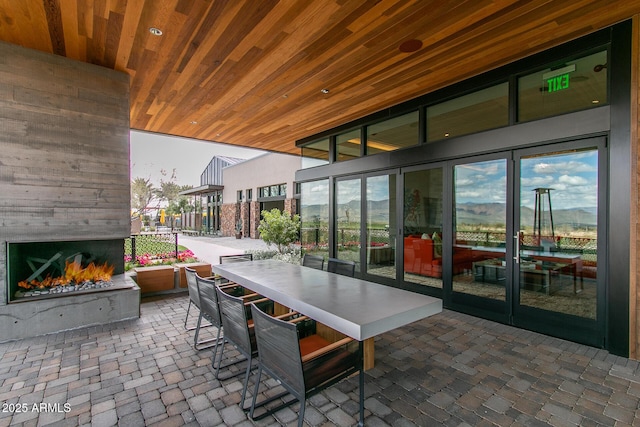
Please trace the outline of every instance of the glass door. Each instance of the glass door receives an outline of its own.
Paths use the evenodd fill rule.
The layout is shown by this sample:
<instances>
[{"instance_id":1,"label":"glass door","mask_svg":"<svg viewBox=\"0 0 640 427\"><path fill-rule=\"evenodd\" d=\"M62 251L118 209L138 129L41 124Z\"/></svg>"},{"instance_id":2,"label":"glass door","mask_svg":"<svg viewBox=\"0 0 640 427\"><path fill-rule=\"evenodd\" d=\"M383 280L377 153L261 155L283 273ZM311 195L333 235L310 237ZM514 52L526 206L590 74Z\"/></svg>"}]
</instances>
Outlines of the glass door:
<instances>
[{"instance_id":1,"label":"glass door","mask_svg":"<svg viewBox=\"0 0 640 427\"><path fill-rule=\"evenodd\" d=\"M504 321L508 312L507 300L511 283L507 233L509 225L509 204L508 189L509 163L505 155L498 157L485 157L453 166L453 240L451 250L446 252L450 261L447 265L452 277L451 300L454 304L462 304L475 310L484 310L484 315Z\"/></svg>"},{"instance_id":2,"label":"glass door","mask_svg":"<svg viewBox=\"0 0 640 427\"><path fill-rule=\"evenodd\" d=\"M557 330L565 330L564 337L598 346L602 345L603 313L599 313L604 295L602 286L598 286L598 259L602 250L598 243L603 232L603 225L599 218L602 197L601 168L605 140L588 140L579 148L574 145L563 145L552 151L537 149L516 152L514 158L517 177L515 191L517 197L514 230L514 275L517 285L514 291L514 321L519 324L558 336Z\"/></svg>"}]
</instances>

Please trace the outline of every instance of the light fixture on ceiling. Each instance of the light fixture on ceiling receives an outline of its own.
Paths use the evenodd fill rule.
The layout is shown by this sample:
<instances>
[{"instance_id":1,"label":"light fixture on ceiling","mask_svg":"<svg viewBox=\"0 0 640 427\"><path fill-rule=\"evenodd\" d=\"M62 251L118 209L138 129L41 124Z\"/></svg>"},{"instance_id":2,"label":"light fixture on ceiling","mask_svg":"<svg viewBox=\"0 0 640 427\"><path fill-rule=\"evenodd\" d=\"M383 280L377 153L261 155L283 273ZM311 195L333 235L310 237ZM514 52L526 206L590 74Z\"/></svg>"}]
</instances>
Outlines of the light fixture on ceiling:
<instances>
[{"instance_id":1,"label":"light fixture on ceiling","mask_svg":"<svg viewBox=\"0 0 640 427\"><path fill-rule=\"evenodd\" d=\"M321 89L321 93L326 94L328 94L330 92L329 89L323 88L325 89Z\"/></svg>"},{"instance_id":2,"label":"light fixture on ceiling","mask_svg":"<svg viewBox=\"0 0 640 427\"><path fill-rule=\"evenodd\" d=\"M191 123L190 124L194 125L198 124L198 122L194 120L193 120L189 122Z\"/></svg>"},{"instance_id":3,"label":"light fixture on ceiling","mask_svg":"<svg viewBox=\"0 0 640 427\"><path fill-rule=\"evenodd\" d=\"M451 135L449 133L445 133L444 135L445 137L449 137Z\"/></svg>"},{"instance_id":4,"label":"light fixture on ceiling","mask_svg":"<svg viewBox=\"0 0 640 427\"><path fill-rule=\"evenodd\" d=\"M158 28L154 27L150 27L149 30L149 31L152 35L159 36L160 36L164 33Z\"/></svg>"},{"instance_id":5,"label":"light fixture on ceiling","mask_svg":"<svg viewBox=\"0 0 640 427\"><path fill-rule=\"evenodd\" d=\"M592 100L592 102L591 100L592 104L599 104L600 101L598 100Z\"/></svg>"}]
</instances>

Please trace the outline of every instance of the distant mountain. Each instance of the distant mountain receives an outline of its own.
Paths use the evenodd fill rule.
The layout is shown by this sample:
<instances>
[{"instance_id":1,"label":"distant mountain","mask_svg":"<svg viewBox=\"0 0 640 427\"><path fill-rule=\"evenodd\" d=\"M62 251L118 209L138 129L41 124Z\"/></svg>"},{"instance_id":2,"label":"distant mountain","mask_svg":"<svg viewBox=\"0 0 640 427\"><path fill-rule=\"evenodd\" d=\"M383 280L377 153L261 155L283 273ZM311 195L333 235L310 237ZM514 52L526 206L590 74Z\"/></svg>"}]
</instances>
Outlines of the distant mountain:
<instances>
[{"instance_id":1,"label":"distant mountain","mask_svg":"<svg viewBox=\"0 0 640 427\"><path fill-rule=\"evenodd\" d=\"M495 203L465 203L456 205L457 224L502 224L506 215L506 208L505 204ZM597 224L597 216L594 208L584 208L583 207L568 209L558 209L552 211L554 224L555 227L568 226L573 228L592 227ZM521 218L524 223L523 226L533 226L534 214L534 210L526 207L521 207ZM549 212L545 212L545 219Z\"/></svg>"}]
</instances>

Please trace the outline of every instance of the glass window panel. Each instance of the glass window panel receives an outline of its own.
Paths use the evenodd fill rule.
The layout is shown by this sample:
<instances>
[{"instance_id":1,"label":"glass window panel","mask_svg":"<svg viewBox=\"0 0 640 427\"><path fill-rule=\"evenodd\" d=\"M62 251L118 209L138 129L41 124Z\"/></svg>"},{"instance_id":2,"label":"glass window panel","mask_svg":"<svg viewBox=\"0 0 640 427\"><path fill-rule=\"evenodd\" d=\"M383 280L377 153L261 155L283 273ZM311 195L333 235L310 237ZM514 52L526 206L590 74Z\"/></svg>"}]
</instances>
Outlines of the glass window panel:
<instances>
[{"instance_id":1,"label":"glass window panel","mask_svg":"<svg viewBox=\"0 0 640 427\"><path fill-rule=\"evenodd\" d=\"M396 219L396 175L382 175L367 178L366 182L367 214L367 273L387 277L395 279Z\"/></svg>"},{"instance_id":2,"label":"glass window panel","mask_svg":"<svg viewBox=\"0 0 640 427\"><path fill-rule=\"evenodd\" d=\"M508 82L468 94L427 108L427 141L430 142L473 133L500 127L507 126L509 122L508 97Z\"/></svg>"},{"instance_id":3,"label":"glass window panel","mask_svg":"<svg viewBox=\"0 0 640 427\"><path fill-rule=\"evenodd\" d=\"M557 67L545 69L518 79L518 120L522 122L595 107L608 103L607 92L607 52L603 51L575 60L566 62Z\"/></svg>"},{"instance_id":4,"label":"glass window panel","mask_svg":"<svg viewBox=\"0 0 640 427\"><path fill-rule=\"evenodd\" d=\"M329 138L327 138L304 146L301 150L302 160L301 165L302 169L310 168L316 166L327 164L329 163L329 156L330 142Z\"/></svg>"},{"instance_id":5,"label":"glass window panel","mask_svg":"<svg viewBox=\"0 0 640 427\"><path fill-rule=\"evenodd\" d=\"M506 258L507 190L506 168L508 162L504 159L486 161L459 165L454 166L454 239L452 265L453 269L453 291L495 300L506 301L507 262Z\"/></svg>"},{"instance_id":6,"label":"glass window panel","mask_svg":"<svg viewBox=\"0 0 640 427\"><path fill-rule=\"evenodd\" d=\"M443 186L443 172L441 168L404 173L404 205L403 209L404 221L403 237L404 251L404 277L405 281L438 288L442 288L442 250Z\"/></svg>"},{"instance_id":7,"label":"glass window panel","mask_svg":"<svg viewBox=\"0 0 640 427\"><path fill-rule=\"evenodd\" d=\"M319 181L300 183L300 205L301 227L301 244L305 254L306 253L323 256L327 261L329 252L329 182L327 178Z\"/></svg>"},{"instance_id":8,"label":"glass window panel","mask_svg":"<svg viewBox=\"0 0 640 427\"><path fill-rule=\"evenodd\" d=\"M393 118L367 127L367 154L373 154L413 146L418 144L419 132L419 113L417 111L398 117Z\"/></svg>"},{"instance_id":9,"label":"glass window panel","mask_svg":"<svg viewBox=\"0 0 640 427\"><path fill-rule=\"evenodd\" d=\"M336 139L336 143L337 161L343 161L355 158L360 157L361 143L361 135L360 128L337 136Z\"/></svg>"},{"instance_id":10,"label":"glass window panel","mask_svg":"<svg viewBox=\"0 0 640 427\"><path fill-rule=\"evenodd\" d=\"M335 223L337 250L337 258L356 262L356 271L360 271L360 235L361 213L360 203L361 199L361 178L341 181L336 182L336 194Z\"/></svg>"}]
</instances>

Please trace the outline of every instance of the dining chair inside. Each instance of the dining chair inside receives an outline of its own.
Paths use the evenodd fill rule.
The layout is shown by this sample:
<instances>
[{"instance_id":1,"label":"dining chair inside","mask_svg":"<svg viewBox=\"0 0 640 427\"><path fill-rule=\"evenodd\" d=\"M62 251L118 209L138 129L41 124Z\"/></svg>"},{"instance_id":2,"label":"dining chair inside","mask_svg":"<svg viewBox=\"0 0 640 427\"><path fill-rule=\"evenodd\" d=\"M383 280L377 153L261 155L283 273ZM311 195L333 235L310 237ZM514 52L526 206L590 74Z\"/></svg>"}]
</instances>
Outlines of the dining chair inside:
<instances>
[{"instance_id":1,"label":"dining chair inside","mask_svg":"<svg viewBox=\"0 0 640 427\"><path fill-rule=\"evenodd\" d=\"M345 276L354 277L355 273L355 262L351 261L336 259L338 258L329 258L327 266L327 271L330 272L340 274Z\"/></svg>"},{"instance_id":2,"label":"dining chair inside","mask_svg":"<svg viewBox=\"0 0 640 427\"><path fill-rule=\"evenodd\" d=\"M186 330L190 331L194 330L194 348L197 350L201 350L215 345L212 339L203 340L199 340L200 330L202 328L211 326L211 324L202 325L203 316L200 299L200 293L198 288L197 275L197 271L185 266L185 275L187 283L189 298L189 302L185 319L184 326ZM198 318L194 327L188 327L187 325L192 304L198 311Z\"/></svg>"},{"instance_id":3,"label":"dining chair inside","mask_svg":"<svg viewBox=\"0 0 640 427\"><path fill-rule=\"evenodd\" d=\"M294 321L287 321L270 316L258 308L255 304L251 304L252 317L254 322L255 336L259 357L258 372L249 416L256 421L299 400L300 406L298 417L298 426L302 427L305 414L306 398L357 372L362 372L361 346L351 338L345 338L337 342L332 343L317 335L299 338L298 323ZM270 397L258 403L257 399L262 371L278 381L287 392ZM284 402L254 417L255 409L281 398L290 393L294 398ZM363 407L363 393L360 389L361 411Z\"/></svg>"},{"instance_id":4,"label":"dining chair inside","mask_svg":"<svg viewBox=\"0 0 640 427\"><path fill-rule=\"evenodd\" d=\"M321 256L306 254L305 254L302 261L302 265L305 266L321 270L325 269L324 268L324 258Z\"/></svg>"}]
</instances>

